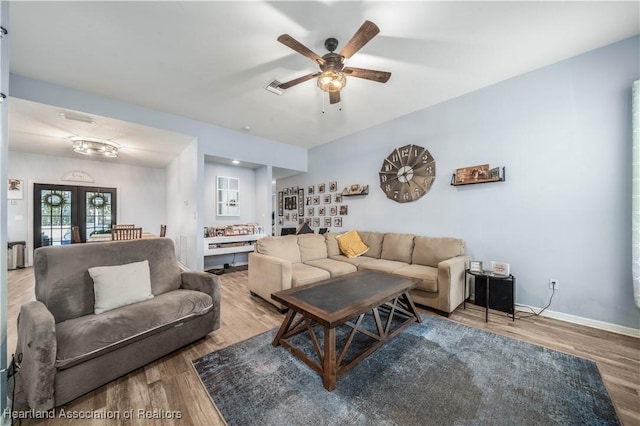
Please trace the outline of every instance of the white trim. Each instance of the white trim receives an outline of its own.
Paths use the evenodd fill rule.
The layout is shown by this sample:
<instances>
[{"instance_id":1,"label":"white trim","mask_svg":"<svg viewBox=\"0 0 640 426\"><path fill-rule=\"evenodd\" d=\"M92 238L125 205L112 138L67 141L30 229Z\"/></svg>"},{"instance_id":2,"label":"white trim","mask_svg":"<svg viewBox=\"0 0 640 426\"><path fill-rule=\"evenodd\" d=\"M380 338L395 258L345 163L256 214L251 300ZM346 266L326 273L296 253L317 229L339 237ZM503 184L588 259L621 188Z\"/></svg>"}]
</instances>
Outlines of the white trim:
<instances>
[{"instance_id":1,"label":"white trim","mask_svg":"<svg viewBox=\"0 0 640 426\"><path fill-rule=\"evenodd\" d=\"M549 310L546 310L539 315L541 316L586 326L619 334L626 335L631 337L640 338L640 329L633 328L591 319ZM543 308L533 307L528 305L516 304L516 311L527 312L538 312Z\"/></svg>"}]
</instances>

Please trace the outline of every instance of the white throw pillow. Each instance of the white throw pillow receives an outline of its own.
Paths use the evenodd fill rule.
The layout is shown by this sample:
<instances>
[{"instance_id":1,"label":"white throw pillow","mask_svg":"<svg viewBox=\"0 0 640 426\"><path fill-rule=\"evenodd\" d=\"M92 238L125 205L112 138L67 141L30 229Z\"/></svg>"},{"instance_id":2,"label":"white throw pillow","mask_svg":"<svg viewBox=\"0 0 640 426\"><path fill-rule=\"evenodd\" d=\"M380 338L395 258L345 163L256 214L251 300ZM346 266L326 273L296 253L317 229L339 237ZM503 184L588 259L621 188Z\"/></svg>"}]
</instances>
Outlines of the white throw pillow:
<instances>
[{"instance_id":1,"label":"white throw pillow","mask_svg":"<svg viewBox=\"0 0 640 426\"><path fill-rule=\"evenodd\" d=\"M148 260L123 265L94 267L87 269L94 282L95 303L94 308L95 315L117 308L150 299L154 297L151 291L150 273Z\"/></svg>"}]
</instances>

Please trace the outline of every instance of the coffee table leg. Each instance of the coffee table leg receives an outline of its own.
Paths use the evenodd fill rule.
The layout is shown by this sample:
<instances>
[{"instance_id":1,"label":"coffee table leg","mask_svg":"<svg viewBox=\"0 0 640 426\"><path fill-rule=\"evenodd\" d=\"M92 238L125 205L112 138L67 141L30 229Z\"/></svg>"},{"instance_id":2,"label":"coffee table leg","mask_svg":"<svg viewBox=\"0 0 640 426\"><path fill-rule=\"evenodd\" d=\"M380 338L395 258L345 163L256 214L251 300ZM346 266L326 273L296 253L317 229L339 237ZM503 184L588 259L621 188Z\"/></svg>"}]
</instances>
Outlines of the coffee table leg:
<instances>
[{"instance_id":1,"label":"coffee table leg","mask_svg":"<svg viewBox=\"0 0 640 426\"><path fill-rule=\"evenodd\" d=\"M422 321L421 317L417 310L413 301L409 293L410 292L404 292L403 295L404 300L407 305L408 309L415 317L417 322L421 323Z\"/></svg>"},{"instance_id":2,"label":"coffee table leg","mask_svg":"<svg viewBox=\"0 0 640 426\"><path fill-rule=\"evenodd\" d=\"M323 370L322 374L323 380L323 384L326 390L331 391L336 388L337 371L336 362L336 344L335 329L325 327L324 332L324 349Z\"/></svg>"},{"instance_id":3,"label":"coffee table leg","mask_svg":"<svg viewBox=\"0 0 640 426\"><path fill-rule=\"evenodd\" d=\"M280 340L286 332L290 326L292 322L295 315L295 311L293 309L289 309L272 343L272 346L276 347L280 345Z\"/></svg>"}]
</instances>

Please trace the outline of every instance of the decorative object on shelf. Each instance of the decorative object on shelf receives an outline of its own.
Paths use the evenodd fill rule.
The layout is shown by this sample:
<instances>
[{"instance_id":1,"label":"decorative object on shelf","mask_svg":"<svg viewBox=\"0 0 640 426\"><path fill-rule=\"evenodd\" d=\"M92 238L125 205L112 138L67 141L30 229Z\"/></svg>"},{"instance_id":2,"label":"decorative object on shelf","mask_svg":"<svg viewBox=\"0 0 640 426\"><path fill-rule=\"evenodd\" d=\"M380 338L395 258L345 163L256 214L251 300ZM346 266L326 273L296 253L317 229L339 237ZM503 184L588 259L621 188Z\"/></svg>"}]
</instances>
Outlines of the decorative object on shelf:
<instances>
[{"instance_id":1,"label":"decorative object on shelf","mask_svg":"<svg viewBox=\"0 0 640 426\"><path fill-rule=\"evenodd\" d=\"M482 261L475 261L471 260L470 263L469 268L470 272L483 272L483 265Z\"/></svg>"},{"instance_id":2,"label":"decorative object on shelf","mask_svg":"<svg viewBox=\"0 0 640 426\"><path fill-rule=\"evenodd\" d=\"M278 194L278 203L277 201L278 207L278 216L283 216L284 206L284 193L283 191L279 191Z\"/></svg>"},{"instance_id":3,"label":"decorative object on shelf","mask_svg":"<svg viewBox=\"0 0 640 426\"><path fill-rule=\"evenodd\" d=\"M492 267L492 271L494 275L503 276L509 276L510 274L509 268L509 264L507 263L492 261L491 263Z\"/></svg>"},{"instance_id":4,"label":"decorative object on shelf","mask_svg":"<svg viewBox=\"0 0 640 426\"><path fill-rule=\"evenodd\" d=\"M347 187L345 187L341 194L342 196L346 196L367 195L369 192L369 186L367 185L354 184Z\"/></svg>"},{"instance_id":5,"label":"decorative object on shelf","mask_svg":"<svg viewBox=\"0 0 640 426\"><path fill-rule=\"evenodd\" d=\"M120 147L117 143L110 141L93 138L79 137L70 138L73 143L73 151L84 155L105 157L110 158L114 158L118 156L118 151Z\"/></svg>"},{"instance_id":6,"label":"decorative object on shelf","mask_svg":"<svg viewBox=\"0 0 640 426\"><path fill-rule=\"evenodd\" d=\"M12 200L19 200L23 199L24 194L23 193L23 184L22 180L9 178L8 181L7 199Z\"/></svg>"},{"instance_id":7,"label":"decorative object on shelf","mask_svg":"<svg viewBox=\"0 0 640 426\"><path fill-rule=\"evenodd\" d=\"M457 169L456 173L452 174L451 185L456 186L494 182L505 182L505 167L496 167L489 169L489 164L484 165L480 165Z\"/></svg>"},{"instance_id":8,"label":"decorative object on shelf","mask_svg":"<svg viewBox=\"0 0 640 426\"><path fill-rule=\"evenodd\" d=\"M409 144L396 149L385 158L379 173L380 183L380 187L385 193L388 198L394 201L402 203L415 201L427 193L430 189L435 179L436 168L436 164L434 159L427 149L419 146Z\"/></svg>"}]
</instances>

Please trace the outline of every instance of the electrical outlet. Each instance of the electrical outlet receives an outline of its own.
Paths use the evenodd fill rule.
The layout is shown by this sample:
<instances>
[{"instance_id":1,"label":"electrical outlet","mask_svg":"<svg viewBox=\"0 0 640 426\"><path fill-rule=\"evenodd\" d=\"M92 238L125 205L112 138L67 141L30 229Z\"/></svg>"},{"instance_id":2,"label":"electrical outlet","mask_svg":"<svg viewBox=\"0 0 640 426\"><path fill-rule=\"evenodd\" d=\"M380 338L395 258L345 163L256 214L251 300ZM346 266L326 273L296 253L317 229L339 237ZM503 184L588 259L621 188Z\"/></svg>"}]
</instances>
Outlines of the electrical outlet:
<instances>
[{"instance_id":1,"label":"electrical outlet","mask_svg":"<svg viewBox=\"0 0 640 426\"><path fill-rule=\"evenodd\" d=\"M555 279L549 279L549 288L552 289L558 290L559 288L559 280Z\"/></svg>"}]
</instances>

